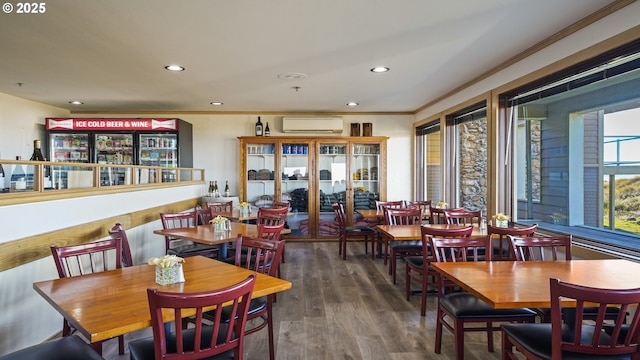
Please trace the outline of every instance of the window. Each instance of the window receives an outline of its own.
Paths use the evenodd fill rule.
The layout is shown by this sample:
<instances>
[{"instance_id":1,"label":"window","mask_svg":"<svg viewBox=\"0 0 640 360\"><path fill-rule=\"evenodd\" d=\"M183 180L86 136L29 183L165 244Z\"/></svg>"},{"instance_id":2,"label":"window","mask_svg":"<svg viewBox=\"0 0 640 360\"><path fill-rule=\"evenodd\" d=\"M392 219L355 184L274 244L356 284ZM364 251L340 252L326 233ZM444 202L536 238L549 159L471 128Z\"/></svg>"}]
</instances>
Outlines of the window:
<instances>
[{"instance_id":1,"label":"window","mask_svg":"<svg viewBox=\"0 0 640 360\"><path fill-rule=\"evenodd\" d=\"M425 200L431 200L437 202L443 199L441 181L442 168L441 163L441 142L440 121L437 120L416 128L416 199Z\"/></svg>"},{"instance_id":2,"label":"window","mask_svg":"<svg viewBox=\"0 0 640 360\"><path fill-rule=\"evenodd\" d=\"M456 156L451 160L455 166L451 175L455 182L454 189L457 202L450 204L471 211L481 211L486 212L487 180L487 127L486 104L483 102L447 116L447 125L455 130L449 133L455 138L450 140L454 147L453 152Z\"/></svg>"},{"instance_id":3,"label":"window","mask_svg":"<svg viewBox=\"0 0 640 360\"><path fill-rule=\"evenodd\" d=\"M640 155L640 41L639 41L535 82L504 96L501 102L509 104L512 119L502 119L514 124L515 153L513 166L515 177L515 212L517 220L524 222L535 222L544 228L564 230L571 226L571 233L597 236L597 232L612 231L616 234L635 237L640 234L640 183ZM624 245L631 245L626 239Z\"/></svg>"}]
</instances>

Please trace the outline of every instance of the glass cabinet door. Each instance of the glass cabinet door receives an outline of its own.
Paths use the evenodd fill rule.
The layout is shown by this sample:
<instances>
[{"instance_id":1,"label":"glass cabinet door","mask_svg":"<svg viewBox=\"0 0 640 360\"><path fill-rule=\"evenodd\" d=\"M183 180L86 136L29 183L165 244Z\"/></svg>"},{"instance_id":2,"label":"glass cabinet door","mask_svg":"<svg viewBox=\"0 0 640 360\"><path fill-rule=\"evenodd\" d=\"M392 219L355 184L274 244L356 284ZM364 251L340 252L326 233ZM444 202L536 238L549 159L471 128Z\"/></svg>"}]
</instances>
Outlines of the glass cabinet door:
<instances>
[{"instance_id":1,"label":"glass cabinet door","mask_svg":"<svg viewBox=\"0 0 640 360\"><path fill-rule=\"evenodd\" d=\"M309 175L310 171L309 160L309 144L305 142L296 143L294 142L287 142L281 144L281 157L280 161L281 165L281 197L282 201L289 201L291 210L294 214L288 217L287 222L293 236L299 236L306 237L310 234L309 213Z\"/></svg>"},{"instance_id":2,"label":"glass cabinet door","mask_svg":"<svg viewBox=\"0 0 640 360\"><path fill-rule=\"evenodd\" d=\"M347 170L346 165L347 143L320 143L318 146L318 193L317 197L319 205L319 217L318 236L325 237L334 237L338 236L335 224L335 216L332 204L337 202L342 204L346 209Z\"/></svg>"},{"instance_id":3,"label":"glass cabinet door","mask_svg":"<svg viewBox=\"0 0 640 360\"><path fill-rule=\"evenodd\" d=\"M275 144L271 143L247 143L245 151L247 159L246 190L246 199L241 199L241 201L245 201L250 203L255 206L261 206L265 204L269 204L274 200L275 188L275 178L276 174L274 173L275 165L274 157Z\"/></svg>"},{"instance_id":4,"label":"glass cabinet door","mask_svg":"<svg viewBox=\"0 0 640 360\"><path fill-rule=\"evenodd\" d=\"M380 159L380 144L352 143L351 156L351 171L353 194L353 210L364 209L375 209L375 201L380 199L380 181L379 177Z\"/></svg>"}]
</instances>

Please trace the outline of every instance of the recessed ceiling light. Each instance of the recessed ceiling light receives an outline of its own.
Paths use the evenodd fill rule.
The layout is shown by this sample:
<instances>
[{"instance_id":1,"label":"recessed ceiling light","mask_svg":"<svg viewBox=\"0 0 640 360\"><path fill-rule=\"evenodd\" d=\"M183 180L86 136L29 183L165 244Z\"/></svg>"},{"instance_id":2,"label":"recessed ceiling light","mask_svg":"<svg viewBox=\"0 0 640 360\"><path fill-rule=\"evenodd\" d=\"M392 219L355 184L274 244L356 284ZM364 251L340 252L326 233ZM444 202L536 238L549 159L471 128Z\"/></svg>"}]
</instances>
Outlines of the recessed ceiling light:
<instances>
[{"instance_id":1,"label":"recessed ceiling light","mask_svg":"<svg viewBox=\"0 0 640 360\"><path fill-rule=\"evenodd\" d=\"M352 107L357 106L360 104L356 102L350 102L346 104L348 105L346 106L350 106Z\"/></svg>"},{"instance_id":2,"label":"recessed ceiling light","mask_svg":"<svg viewBox=\"0 0 640 360\"><path fill-rule=\"evenodd\" d=\"M77 105L81 105L84 103L80 101L69 101L70 104Z\"/></svg>"},{"instance_id":3,"label":"recessed ceiling light","mask_svg":"<svg viewBox=\"0 0 640 360\"><path fill-rule=\"evenodd\" d=\"M223 102L215 101L213 102L212 102L209 104L216 106L222 106L223 104Z\"/></svg>"},{"instance_id":4,"label":"recessed ceiling light","mask_svg":"<svg viewBox=\"0 0 640 360\"><path fill-rule=\"evenodd\" d=\"M369 70L372 72L377 73L382 73L386 72L390 70L388 67L380 66L376 67L373 68Z\"/></svg>"},{"instance_id":5,"label":"recessed ceiling light","mask_svg":"<svg viewBox=\"0 0 640 360\"><path fill-rule=\"evenodd\" d=\"M179 65L168 65L164 68L170 71L181 71L185 70L185 68Z\"/></svg>"}]
</instances>

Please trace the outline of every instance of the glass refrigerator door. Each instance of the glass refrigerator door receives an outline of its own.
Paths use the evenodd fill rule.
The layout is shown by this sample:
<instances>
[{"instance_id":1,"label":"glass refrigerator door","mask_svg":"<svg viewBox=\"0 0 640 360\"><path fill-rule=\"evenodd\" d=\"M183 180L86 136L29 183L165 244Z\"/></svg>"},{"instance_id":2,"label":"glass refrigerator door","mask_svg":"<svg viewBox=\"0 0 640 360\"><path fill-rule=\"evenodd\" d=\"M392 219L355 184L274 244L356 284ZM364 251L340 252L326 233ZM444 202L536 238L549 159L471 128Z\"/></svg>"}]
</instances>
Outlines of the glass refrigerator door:
<instances>
[{"instance_id":1,"label":"glass refrigerator door","mask_svg":"<svg viewBox=\"0 0 640 360\"><path fill-rule=\"evenodd\" d=\"M177 134L165 133L160 133L156 134L140 134L139 143L139 165L147 166L178 167L178 141Z\"/></svg>"},{"instance_id":2,"label":"glass refrigerator door","mask_svg":"<svg viewBox=\"0 0 640 360\"><path fill-rule=\"evenodd\" d=\"M133 165L133 134L121 133L100 133L94 135L95 157L95 162L100 164ZM130 169L122 167L102 167L100 171L100 186L131 185L131 180Z\"/></svg>"},{"instance_id":3,"label":"glass refrigerator door","mask_svg":"<svg viewBox=\"0 0 640 360\"><path fill-rule=\"evenodd\" d=\"M89 134L87 133L74 134L66 133L49 133L49 152L48 157L51 161L58 162L77 162L88 163L90 162L89 155Z\"/></svg>"}]
</instances>

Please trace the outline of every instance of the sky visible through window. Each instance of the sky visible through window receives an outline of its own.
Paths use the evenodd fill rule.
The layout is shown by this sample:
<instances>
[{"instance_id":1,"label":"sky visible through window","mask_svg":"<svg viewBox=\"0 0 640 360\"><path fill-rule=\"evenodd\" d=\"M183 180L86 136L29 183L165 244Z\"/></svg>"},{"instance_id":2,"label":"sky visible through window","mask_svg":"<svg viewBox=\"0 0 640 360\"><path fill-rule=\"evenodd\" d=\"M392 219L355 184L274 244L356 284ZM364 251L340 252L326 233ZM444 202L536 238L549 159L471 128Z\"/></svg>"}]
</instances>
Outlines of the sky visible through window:
<instances>
[{"instance_id":1,"label":"sky visible through window","mask_svg":"<svg viewBox=\"0 0 640 360\"><path fill-rule=\"evenodd\" d=\"M640 165L640 107L628 110L605 114L604 121L604 129L605 141L611 139L605 137L612 136L638 136L638 139L620 142L620 157L619 161L626 162L637 162L633 165ZM615 143L610 143L604 145L604 161L608 162L617 161L617 147Z\"/></svg>"}]
</instances>

